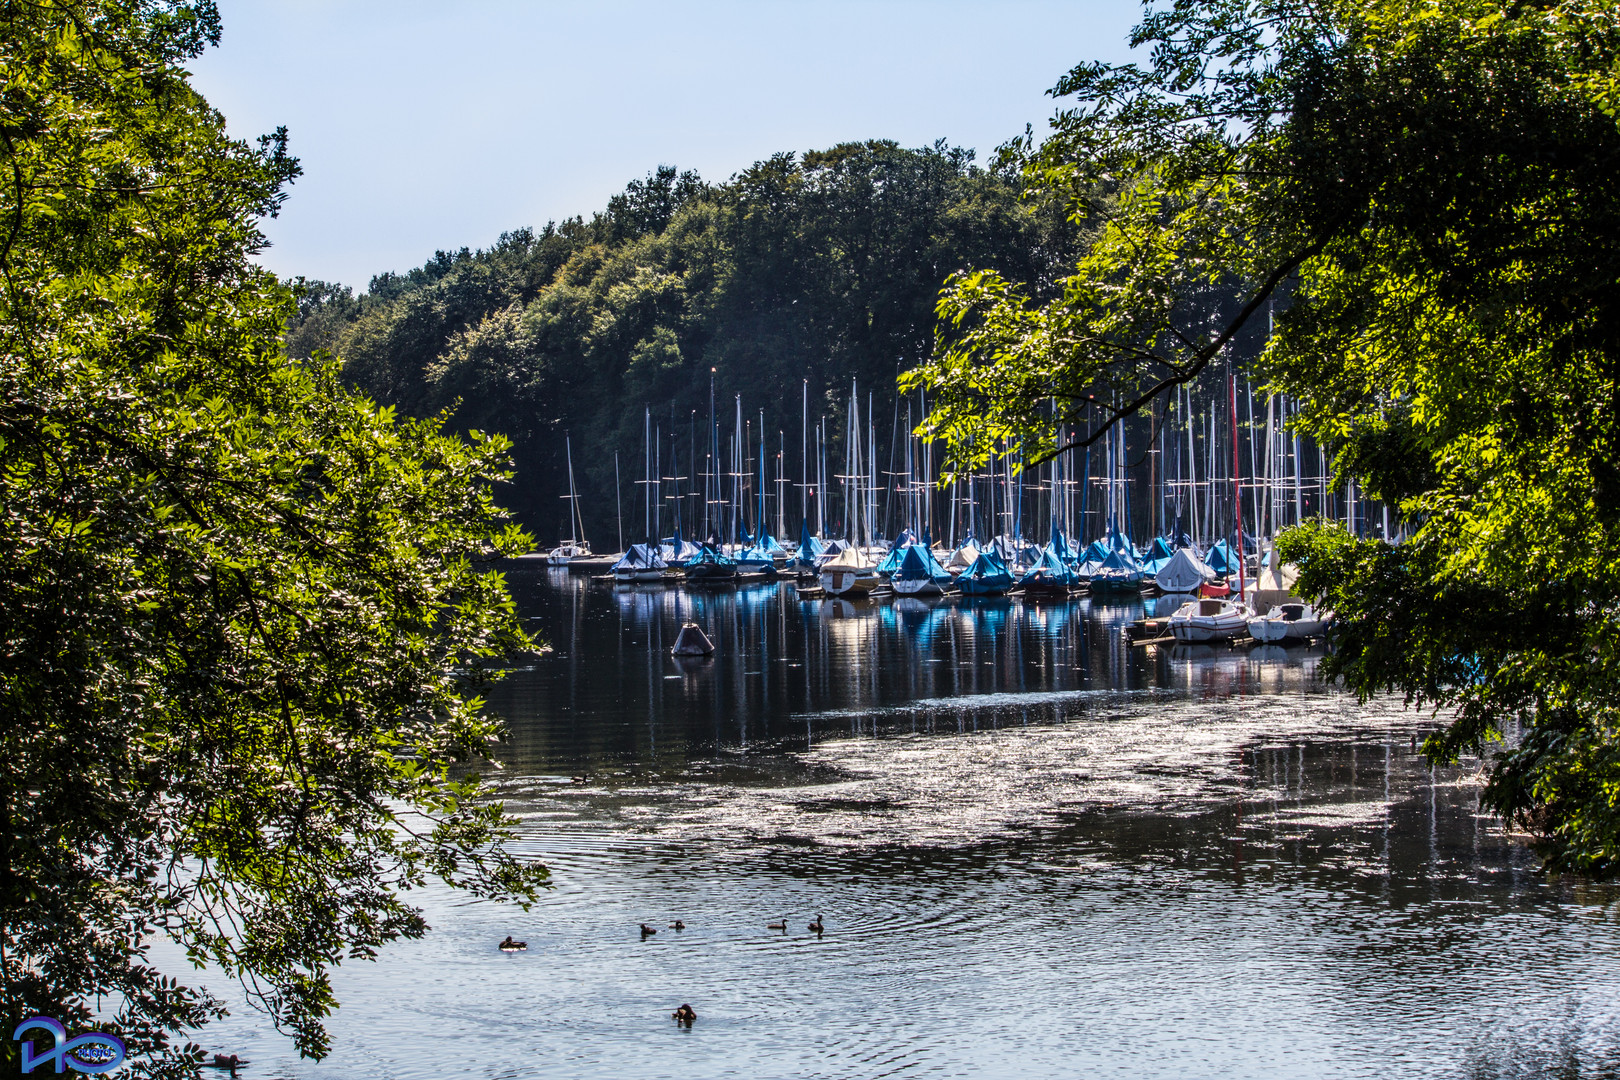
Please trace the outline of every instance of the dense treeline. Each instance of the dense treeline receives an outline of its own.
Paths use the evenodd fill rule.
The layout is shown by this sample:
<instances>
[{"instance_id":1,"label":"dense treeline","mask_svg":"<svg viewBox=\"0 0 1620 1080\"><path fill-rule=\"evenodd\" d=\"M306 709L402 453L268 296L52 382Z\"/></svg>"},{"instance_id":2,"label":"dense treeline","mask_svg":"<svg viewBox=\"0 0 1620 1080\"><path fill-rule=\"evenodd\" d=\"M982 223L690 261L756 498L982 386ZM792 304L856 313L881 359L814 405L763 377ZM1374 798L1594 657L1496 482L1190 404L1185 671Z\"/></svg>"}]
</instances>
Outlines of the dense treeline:
<instances>
[{"instance_id":1,"label":"dense treeline","mask_svg":"<svg viewBox=\"0 0 1620 1080\"><path fill-rule=\"evenodd\" d=\"M701 456L713 373L720 413L729 419L737 392L756 427L763 407L772 456L785 431L790 472L797 478L802 382L809 379L811 415L829 414L829 435L838 440L852 378L877 392L879 457L887 459L895 375L930 354L940 284L961 267L992 269L1039 292L1074 255L1076 230L1054 202L1021 201L1019 174L974 166L971 152L943 144L915 150L876 140L797 155L781 153L718 185L666 166L629 186L588 222L577 218L505 234L488 250L443 253L405 274L379 274L360 297L340 286L307 282L287 341L295 357L325 348L343 358L345 378L380 401L417 416L452 407L456 425L507 434L514 442L517 478L505 501L544 544L566 532L564 434L570 434L588 533L604 551L615 537L614 452L621 452L627 537L638 536L643 410L649 405L670 449L678 452L681 475L689 476L693 427Z\"/></svg>"}]
</instances>

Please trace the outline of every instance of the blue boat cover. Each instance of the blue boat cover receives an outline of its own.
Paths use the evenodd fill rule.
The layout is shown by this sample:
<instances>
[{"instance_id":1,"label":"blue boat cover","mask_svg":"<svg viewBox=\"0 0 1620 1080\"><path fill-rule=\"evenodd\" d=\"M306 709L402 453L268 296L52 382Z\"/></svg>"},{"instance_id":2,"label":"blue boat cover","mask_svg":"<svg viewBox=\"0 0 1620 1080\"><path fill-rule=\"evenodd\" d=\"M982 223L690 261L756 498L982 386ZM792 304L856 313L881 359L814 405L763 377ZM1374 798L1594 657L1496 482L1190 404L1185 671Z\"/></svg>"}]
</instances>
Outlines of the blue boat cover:
<instances>
[{"instance_id":1,"label":"blue boat cover","mask_svg":"<svg viewBox=\"0 0 1620 1080\"><path fill-rule=\"evenodd\" d=\"M659 550L651 544L633 544L613 565L612 570L631 569L663 569L668 565Z\"/></svg>"},{"instance_id":2,"label":"blue boat cover","mask_svg":"<svg viewBox=\"0 0 1620 1080\"><path fill-rule=\"evenodd\" d=\"M1162 537L1155 537L1142 561L1142 569L1149 574L1155 575L1166 565L1173 556L1174 550L1168 541Z\"/></svg>"},{"instance_id":3,"label":"blue boat cover","mask_svg":"<svg viewBox=\"0 0 1620 1080\"><path fill-rule=\"evenodd\" d=\"M711 543L704 543L696 556L683 565L690 566L701 564L712 564L722 566L735 566L737 561L724 553L718 547Z\"/></svg>"},{"instance_id":4,"label":"blue boat cover","mask_svg":"<svg viewBox=\"0 0 1620 1080\"><path fill-rule=\"evenodd\" d=\"M875 571L881 576L891 576L898 570L901 565L907 550L918 543L918 537L908 529L901 532Z\"/></svg>"},{"instance_id":5,"label":"blue boat cover","mask_svg":"<svg viewBox=\"0 0 1620 1080\"><path fill-rule=\"evenodd\" d=\"M1020 584L1027 584L1033 577L1049 583L1075 585L1077 580L1073 571L1065 565L1049 545L1042 548L1036 561L1020 580Z\"/></svg>"},{"instance_id":6,"label":"blue boat cover","mask_svg":"<svg viewBox=\"0 0 1620 1080\"><path fill-rule=\"evenodd\" d=\"M948 585L952 580L951 576L933 556L930 548L918 542L906 548L898 566L893 575L895 579L909 581L928 579L939 585Z\"/></svg>"},{"instance_id":7,"label":"blue boat cover","mask_svg":"<svg viewBox=\"0 0 1620 1080\"><path fill-rule=\"evenodd\" d=\"M810 532L807 519L803 519L801 525L801 535L798 549L795 555L795 562L807 565L813 565L816 558L823 554L825 548Z\"/></svg>"},{"instance_id":8,"label":"blue boat cover","mask_svg":"<svg viewBox=\"0 0 1620 1080\"><path fill-rule=\"evenodd\" d=\"M958 585L966 593L986 593L1004 591L1012 586L1012 576L1005 562L999 554L992 550L984 550L974 562L958 579Z\"/></svg>"}]
</instances>

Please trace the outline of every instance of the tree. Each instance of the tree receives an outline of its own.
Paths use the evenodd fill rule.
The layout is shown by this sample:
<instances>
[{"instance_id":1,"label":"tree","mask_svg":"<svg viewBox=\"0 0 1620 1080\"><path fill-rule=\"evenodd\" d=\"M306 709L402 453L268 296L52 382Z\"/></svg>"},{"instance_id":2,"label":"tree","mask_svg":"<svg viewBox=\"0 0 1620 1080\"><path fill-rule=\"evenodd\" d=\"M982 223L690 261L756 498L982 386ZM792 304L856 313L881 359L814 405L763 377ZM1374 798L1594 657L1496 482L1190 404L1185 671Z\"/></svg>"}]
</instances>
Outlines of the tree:
<instances>
[{"instance_id":1,"label":"tree","mask_svg":"<svg viewBox=\"0 0 1620 1080\"><path fill-rule=\"evenodd\" d=\"M475 693L505 656L529 646L492 558L528 547L492 502L491 487L507 475L505 440L446 436L440 418L404 421L343 386L330 357L289 361L279 343L294 297L250 258L264 244L255 222L277 211L298 169L281 131L251 146L225 137L223 121L190 87L181 65L219 37L218 15L207 0L0 2L0 551L0 715L6 752L0 758L0 995L6 1028L35 1013L82 1025L106 1001L144 1072L191 1075L195 1049L175 1039L219 1011L219 1004L147 963L148 944L165 934L237 978L308 1056L325 1052L330 967L427 928L403 894L434 876L484 896L532 900L546 872L501 850L508 823L467 768L501 732Z\"/></svg>"},{"instance_id":2,"label":"tree","mask_svg":"<svg viewBox=\"0 0 1620 1080\"><path fill-rule=\"evenodd\" d=\"M569 534L558 484L565 484L564 433L571 435L586 532L594 540L613 533L614 451L641 444L644 407L666 439L660 458L695 478L689 458L706 444L694 431L706 417L710 367L722 402L741 390L748 413L762 405L773 449L784 431L796 479L802 386L808 378L813 416L842 414L851 378L879 391L878 413L890 416L886 390L898 367L928 355L939 282L955 266L988 266L1039 289L1073 249L1062 214L1040 200L1019 202L1017 175L974 167L971 152L942 144L910 150L884 140L770 157L717 186L667 165L631 184L598 215L505 234L491 249L438 255L407 274L378 274L361 297L309 281L287 344L299 356L323 346L344 357L346 380L405 413L423 415L455 405L455 423L501 431L513 439L518 482L505 492L513 511L546 539ZM885 459L890 429L880 424L879 459Z\"/></svg>"},{"instance_id":3,"label":"tree","mask_svg":"<svg viewBox=\"0 0 1620 1080\"><path fill-rule=\"evenodd\" d=\"M1006 437L1033 458L1054 454L1052 410L1083 427L1087 401L1108 406L1078 444L1233 355L1242 335L1263 338L1266 313L1276 311L1276 334L1255 346L1260 374L1303 403L1303 430L1335 451L1336 474L1399 506L1413 533L1401 546L1358 540L1323 522L1284 537L1281 551L1302 566L1302 585L1338 611L1337 649L1325 669L1363 695L1390 690L1445 720L1424 746L1435 762L1473 751L1492 757L1484 805L1541 833L1549 866L1608 876L1620 868L1620 572L1617 568L1620 257L1611 241L1620 222L1620 23L1609 0L1504 5L1483 0L1365 0L1321 6L1290 0L1188 0L1148 12L1133 39L1152 56L1145 66L1082 65L1054 90L1077 101L1055 118L1052 137L1008 147L1032 185L1060 195L1098 229L1056 301L1039 305L993 273L959 274L941 299L937 353L906 380L931 389L938 407L924 426L967 462Z\"/></svg>"}]
</instances>

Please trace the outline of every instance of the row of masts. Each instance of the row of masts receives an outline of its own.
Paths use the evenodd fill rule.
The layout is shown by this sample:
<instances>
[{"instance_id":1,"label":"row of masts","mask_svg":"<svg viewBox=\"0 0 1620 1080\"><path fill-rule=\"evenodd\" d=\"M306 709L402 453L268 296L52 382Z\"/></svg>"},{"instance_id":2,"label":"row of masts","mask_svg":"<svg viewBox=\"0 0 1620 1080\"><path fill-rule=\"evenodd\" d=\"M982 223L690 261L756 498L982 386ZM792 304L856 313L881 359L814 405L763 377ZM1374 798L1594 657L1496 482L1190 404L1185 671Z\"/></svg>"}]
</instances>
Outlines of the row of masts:
<instances>
[{"instance_id":1,"label":"row of masts","mask_svg":"<svg viewBox=\"0 0 1620 1080\"><path fill-rule=\"evenodd\" d=\"M640 489L641 539L708 539L727 546L759 542L765 534L791 541L803 520L814 535L868 547L883 545L904 530L954 546L963 539L1041 542L1054 527L1070 538L1098 537L1117 531L1133 539L1156 535L1203 545L1241 532L1252 541L1318 515L1345 522L1356 534L1390 536L1389 508L1358 497L1354 484L1336 488L1323 450L1297 432L1298 403L1277 394L1256 404L1254 390L1230 374L1221 394L1198 402L1191 387L1179 387L1152 417L1146 447L1119 423L1094 444L1029 468L1009 452L992 452L984 468L941 485L935 446L914 433L918 416L926 415L926 398L894 400L887 469L879 470L875 395L851 381L841 440L842 466L831 465L828 416L811 417L808 379L802 387L799 479L789 479L785 432L767 433L764 410L745 416L742 394L735 395L728 433L717 414L712 376L709 419L698 477L681 472L680 439L644 410L642 479L633 482ZM583 528L569 446L570 529ZM685 441L687 462L698 459L695 411ZM1065 424L1056 431L1060 446L1084 433ZM619 508L620 549L625 541L622 502Z\"/></svg>"}]
</instances>

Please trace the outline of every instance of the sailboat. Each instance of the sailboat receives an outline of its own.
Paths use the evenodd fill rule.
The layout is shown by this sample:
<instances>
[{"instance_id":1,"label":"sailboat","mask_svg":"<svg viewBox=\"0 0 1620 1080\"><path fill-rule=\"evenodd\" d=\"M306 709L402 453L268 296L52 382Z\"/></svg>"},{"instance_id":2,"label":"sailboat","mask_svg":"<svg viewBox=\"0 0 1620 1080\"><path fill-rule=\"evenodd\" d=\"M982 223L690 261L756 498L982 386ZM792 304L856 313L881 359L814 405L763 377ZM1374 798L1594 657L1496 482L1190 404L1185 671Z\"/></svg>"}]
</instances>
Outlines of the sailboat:
<instances>
[{"instance_id":1,"label":"sailboat","mask_svg":"<svg viewBox=\"0 0 1620 1080\"><path fill-rule=\"evenodd\" d=\"M615 582L622 584L653 583L663 582L668 565L656 544L633 544L612 567Z\"/></svg>"},{"instance_id":2,"label":"sailboat","mask_svg":"<svg viewBox=\"0 0 1620 1080\"><path fill-rule=\"evenodd\" d=\"M895 593L900 596L939 596L952 585L952 577L937 560L925 535L924 541L907 546L899 565L891 576L891 584Z\"/></svg>"},{"instance_id":3,"label":"sailboat","mask_svg":"<svg viewBox=\"0 0 1620 1080\"><path fill-rule=\"evenodd\" d=\"M571 438L565 437L569 487L569 494L563 497L570 501L570 539L547 554L547 564L554 566L568 566L574 559L590 557L591 553L588 542L584 537L582 519L578 507L578 498L571 458Z\"/></svg>"},{"instance_id":4,"label":"sailboat","mask_svg":"<svg viewBox=\"0 0 1620 1080\"><path fill-rule=\"evenodd\" d=\"M834 597L867 595L881 583L874 565L865 559L856 547L847 548L822 564L820 578L823 587L829 595Z\"/></svg>"}]
</instances>

